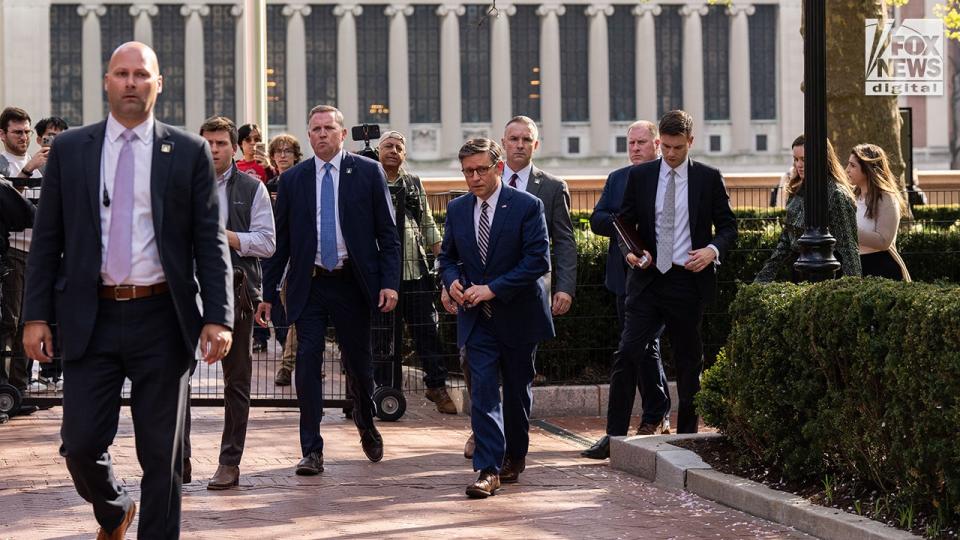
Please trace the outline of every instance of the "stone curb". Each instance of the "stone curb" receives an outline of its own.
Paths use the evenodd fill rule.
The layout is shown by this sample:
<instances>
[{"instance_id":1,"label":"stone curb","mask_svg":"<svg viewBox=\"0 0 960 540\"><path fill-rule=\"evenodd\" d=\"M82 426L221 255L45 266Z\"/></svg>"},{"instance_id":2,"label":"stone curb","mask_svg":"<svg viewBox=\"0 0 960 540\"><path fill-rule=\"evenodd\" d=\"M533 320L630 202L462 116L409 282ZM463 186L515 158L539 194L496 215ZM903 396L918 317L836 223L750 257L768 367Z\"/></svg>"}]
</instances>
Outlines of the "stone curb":
<instances>
[{"instance_id":1,"label":"stone curb","mask_svg":"<svg viewBox=\"0 0 960 540\"><path fill-rule=\"evenodd\" d=\"M784 525L825 540L897 540L916 539L920 537L866 518L835 509L816 505L801 497L769 488L760 483L715 471L694 452L669 444L675 441L689 439L718 438L720 434L707 433L684 435L668 435L648 437L611 437L610 464L612 468L630 473L669 488L684 490L727 506Z\"/></svg>"}]
</instances>

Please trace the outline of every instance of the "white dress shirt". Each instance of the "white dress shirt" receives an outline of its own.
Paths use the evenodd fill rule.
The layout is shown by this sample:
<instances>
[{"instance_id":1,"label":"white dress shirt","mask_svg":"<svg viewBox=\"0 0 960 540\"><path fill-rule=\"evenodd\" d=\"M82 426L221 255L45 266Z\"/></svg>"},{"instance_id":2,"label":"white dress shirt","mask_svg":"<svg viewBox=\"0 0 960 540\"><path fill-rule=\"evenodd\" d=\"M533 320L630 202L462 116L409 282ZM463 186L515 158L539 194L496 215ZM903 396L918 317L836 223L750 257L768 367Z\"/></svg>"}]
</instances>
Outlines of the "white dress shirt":
<instances>
[{"instance_id":1,"label":"white dress shirt","mask_svg":"<svg viewBox=\"0 0 960 540\"><path fill-rule=\"evenodd\" d=\"M675 169L675 203L674 226L674 241L672 257L672 264L683 266L690 258L689 252L693 250L689 216L688 196L689 176L689 158ZM661 159L661 164L658 181L656 197L656 233L658 238L662 233L662 218L666 187L671 169L665 159ZM715 263L720 265L719 256L719 250L712 244L708 245L716 254ZM663 254L657 254L658 258Z\"/></svg>"},{"instance_id":2,"label":"white dress shirt","mask_svg":"<svg viewBox=\"0 0 960 540\"><path fill-rule=\"evenodd\" d=\"M8 174L12 177L18 176L23 168L29 161L32 157L28 152L21 156L16 156L4 149L0 154L4 157L9 164ZM32 236L32 229L28 228L21 232L12 233L10 236L10 246L21 251L29 252ZM26 188L23 193L24 197L35 200L39 199L41 192L41 188ZM31 178L41 178L43 174L38 170L34 170L31 175Z\"/></svg>"},{"instance_id":3,"label":"white dress shirt","mask_svg":"<svg viewBox=\"0 0 960 540\"><path fill-rule=\"evenodd\" d=\"M151 117L133 129L137 136L132 142L134 157L134 194L131 273L123 284L140 285L150 285L166 281L161 263L156 241L151 202L151 177L155 119ZM105 285L118 285L107 277L106 268L111 217L111 208L102 203L104 189L109 196L113 194L118 157L124 142L122 135L126 129L110 114L107 120L100 167L100 197L101 253L101 277Z\"/></svg>"},{"instance_id":4,"label":"white dress shirt","mask_svg":"<svg viewBox=\"0 0 960 540\"><path fill-rule=\"evenodd\" d=\"M339 184L341 163L345 152L341 150L329 161L333 166L330 171L333 180L336 228L337 253L338 259L336 268L342 268L344 260L348 258L348 254L342 232L339 214ZM322 183L325 162L318 157L314 156L316 167L316 212L317 234L317 247L315 261L316 266L321 266L320 242L321 236L321 207Z\"/></svg>"},{"instance_id":5,"label":"white dress shirt","mask_svg":"<svg viewBox=\"0 0 960 540\"><path fill-rule=\"evenodd\" d=\"M492 231L493 220L500 194L502 190L503 183L501 182L495 191L485 200L489 205L488 214L490 227ZM477 199L474 210L474 216L475 234L479 247L479 222L481 214L481 205L483 201L478 196Z\"/></svg>"},{"instance_id":6,"label":"white dress shirt","mask_svg":"<svg viewBox=\"0 0 960 540\"><path fill-rule=\"evenodd\" d=\"M275 248L275 221L269 194L265 184L258 182L257 190L251 205L249 232L232 231L237 234L240 246L236 253L242 257L252 257L267 258L273 255ZM225 173L217 178L220 218L222 224L226 229L228 220L228 214L230 202L227 197L227 183L237 169L233 164ZM242 204L246 201L234 201Z\"/></svg>"},{"instance_id":7,"label":"white dress shirt","mask_svg":"<svg viewBox=\"0 0 960 540\"><path fill-rule=\"evenodd\" d=\"M519 171L512 171L509 166L505 164L503 174L502 176L503 182L509 185L509 181L513 174L518 174L518 179L516 185L516 189L523 191L527 191L527 187L532 170L533 165L532 160L528 165Z\"/></svg>"}]
</instances>

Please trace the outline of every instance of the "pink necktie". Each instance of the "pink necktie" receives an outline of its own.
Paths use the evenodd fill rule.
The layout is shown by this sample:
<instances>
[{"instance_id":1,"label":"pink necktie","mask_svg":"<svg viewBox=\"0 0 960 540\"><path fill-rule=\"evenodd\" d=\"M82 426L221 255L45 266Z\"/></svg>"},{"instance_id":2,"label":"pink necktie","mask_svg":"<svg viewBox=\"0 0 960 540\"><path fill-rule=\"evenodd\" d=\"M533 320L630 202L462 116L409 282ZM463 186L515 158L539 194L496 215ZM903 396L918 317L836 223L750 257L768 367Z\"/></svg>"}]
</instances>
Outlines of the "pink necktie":
<instances>
[{"instance_id":1,"label":"pink necktie","mask_svg":"<svg viewBox=\"0 0 960 540\"><path fill-rule=\"evenodd\" d=\"M118 285L123 283L130 275L132 263L132 242L134 191L134 177L135 163L133 147L133 141L137 139L136 133L128 129L121 134L124 141L119 153L113 187L114 193L110 203L111 219L108 240L106 270L107 277Z\"/></svg>"}]
</instances>

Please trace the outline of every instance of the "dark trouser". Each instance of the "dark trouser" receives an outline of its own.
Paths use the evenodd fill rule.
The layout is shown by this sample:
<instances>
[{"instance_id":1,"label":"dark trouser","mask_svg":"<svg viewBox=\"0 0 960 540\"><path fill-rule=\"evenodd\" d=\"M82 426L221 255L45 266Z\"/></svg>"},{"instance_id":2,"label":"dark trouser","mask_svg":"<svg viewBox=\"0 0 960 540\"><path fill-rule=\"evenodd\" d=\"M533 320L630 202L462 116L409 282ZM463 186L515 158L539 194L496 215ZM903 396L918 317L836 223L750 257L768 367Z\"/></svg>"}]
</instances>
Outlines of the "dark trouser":
<instances>
[{"instance_id":1,"label":"dark trouser","mask_svg":"<svg viewBox=\"0 0 960 540\"><path fill-rule=\"evenodd\" d=\"M418 357L424 372L423 380L427 388L444 388L448 373L443 363L438 326L439 318L434 302L438 296L431 277L426 274L418 280L403 280L401 290L404 296L401 304L403 321L408 325ZM392 343L392 332L380 331L382 338L377 340L375 345L381 360L375 364L375 378L378 385L394 386L393 381L389 353ZM390 317L377 317L384 325L389 324Z\"/></svg>"},{"instance_id":2,"label":"dark trouser","mask_svg":"<svg viewBox=\"0 0 960 540\"><path fill-rule=\"evenodd\" d=\"M667 413L670 407L668 390L655 378L642 375L654 371L652 355L646 353L648 344L666 328L673 349L679 399L677 433L696 433L698 428L698 419L693 400L700 387L699 379L703 363L701 332L700 327L704 308L696 282L696 274L675 265L667 274L657 276L640 293L629 293L626 302L626 316L619 348L619 353L623 361L637 365L641 373L642 393L645 404L649 400L651 410ZM612 377L610 411L614 409L614 381ZM632 393L632 380L623 383L617 382L616 387L629 387ZM626 376L626 371L620 373L618 378Z\"/></svg>"},{"instance_id":3,"label":"dark trouser","mask_svg":"<svg viewBox=\"0 0 960 540\"><path fill-rule=\"evenodd\" d=\"M881 277L893 280L902 281L904 277L903 272L899 265L888 250L874 253L860 255L863 277L874 276Z\"/></svg>"},{"instance_id":4,"label":"dark trouser","mask_svg":"<svg viewBox=\"0 0 960 540\"><path fill-rule=\"evenodd\" d=\"M336 276L320 276L312 279L309 300L296 322L298 345L295 375L296 390L300 409L300 441L303 455L324 449L319 429L323 414L323 359L326 331L332 321L341 351L341 358L348 377L348 391L354 400L353 418L358 430L362 431L373 427L374 404L373 395L374 387L370 336L371 322L371 310L365 291L349 269Z\"/></svg>"},{"instance_id":5,"label":"dark trouser","mask_svg":"<svg viewBox=\"0 0 960 540\"><path fill-rule=\"evenodd\" d=\"M659 342L660 332L643 347L641 361L637 364L631 355L622 355L619 349L615 352L611 369L610 388L608 403L606 434L613 436L627 435L636 394L635 388L640 391L643 411L641 422L648 424L658 424L669 414L670 408L669 391L661 359ZM625 328L625 296L617 295L617 310L621 328ZM645 390L645 385L652 385L654 391ZM663 395L668 396L665 402L659 397Z\"/></svg>"},{"instance_id":6,"label":"dark trouser","mask_svg":"<svg viewBox=\"0 0 960 540\"><path fill-rule=\"evenodd\" d=\"M175 538L179 537L181 504L182 432L189 365L193 352L185 346L171 296L164 294L142 299L122 301L100 299L94 331L84 356L64 362L65 376L69 381L64 387L61 452L80 496L92 504L98 523L107 530L116 529L133 500L115 479L108 450L117 432L121 395L125 377L131 380L130 396L137 456L142 469L138 538Z\"/></svg>"},{"instance_id":7,"label":"dark trouser","mask_svg":"<svg viewBox=\"0 0 960 540\"><path fill-rule=\"evenodd\" d=\"M229 353L221 362L224 380L224 422L219 459L221 465L239 465L243 454L249 416L252 367L252 348L253 312L248 310L236 310L233 332L233 342ZM188 399L187 403L184 436L184 459L192 458L190 406Z\"/></svg>"},{"instance_id":8,"label":"dark trouser","mask_svg":"<svg viewBox=\"0 0 960 540\"><path fill-rule=\"evenodd\" d=\"M22 344L22 327L20 323L23 295L25 270L27 253L11 247L7 252L6 259L10 271L2 278L2 318L0 318L0 350L9 343L12 356L10 362L10 369L8 374L9 383L22 392L26 390L29 383L31 371L31 361L25 356Z\"/></svg>"},{"instance_id":9,"label":"dark trouser","mask_svg":"<svg viewBox=\"0 0 960 540\"><path fill-rule=\"evenodd\" d=\"M534 367L537 344L533 343L512 347L505 345L496 338L493 323L481 317L468 338L465 346L471 374L471 425L477 442L472 464L475 471L492 470L500 471L505 455L518 460L527 456L529 442L529 419L533 401L532 384L535 373ZM501 374L503 382L503 400L501 405L499 382Z\"/></svg>"}]
</instances>

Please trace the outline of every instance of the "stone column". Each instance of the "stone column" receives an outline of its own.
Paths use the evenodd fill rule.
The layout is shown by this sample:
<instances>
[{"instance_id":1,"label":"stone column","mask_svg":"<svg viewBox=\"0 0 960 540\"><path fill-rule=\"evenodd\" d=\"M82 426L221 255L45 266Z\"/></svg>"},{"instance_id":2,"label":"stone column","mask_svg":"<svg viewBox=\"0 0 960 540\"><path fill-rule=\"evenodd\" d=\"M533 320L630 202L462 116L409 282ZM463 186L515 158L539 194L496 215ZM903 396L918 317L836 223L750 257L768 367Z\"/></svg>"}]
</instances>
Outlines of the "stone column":
<instances>
[{"instance_id":1,"label":"stone column","mask_svg":"<svg viewBox=\"0 0 960 540\"><path fill-rule=\"evenodd\" d=\"M799 105L804 103L804 96L801 90L804 76L803 69L798 69L804 65L804 43L800 31L802 16L802 0L781 0L778 9L777 37L778 45L777 64L777 88L778 98L777 117L780 129L780 146L785 156L789 156L790 145L796 136L804 132L804 108ZM789 66L799 66L793 69Z\"/></svg>"},{"instance_id":2,"label":"stone column","mask_svg":"<svg viewBox=\"0 0 960 540\"><path fill-rule=\"evenodd\" d=\"M185 111L184 118L186 130L192 132L198 130L206 117L205 66L203 28L203 23L201 17L209 16L209 7L205 5L182 5L180 11L182 16L186 17L185 32L184 88L185 98Z\"/></svg>"},{"instance_id":3,"label":"stone column","mask_svg":"<svg viewBox=\"0 0 960 540\"><path fill-rule=\"evenodd\" d=\"M153 36L151 18L158 14L158 6L150 4L132 4L129 9L129 13L134 19L134 40L141 42L153 48Z\"/></svg>"},{"instance_id":4,"label":"stone column","mask_svg":"<svg viewBox=\"0 0 960 540\"><path fill-rule=\"evenodd\" d=\"M358 123L359 119L358 108L358 81L356 31L355 17L361 16L363 10L362 6L341 4L335 7L333 13L338 18L337 81L337 93L338 109L343 113L345 128L349 129Z\"/></svg>"},{"instance_id":5,"label":"stone column","mask_svg":"<svg viewBox=\"0 0 960 540\"><path fill-rule=\"evenodd\" d=\"M541 101L541 155L545 157L560 156L562 149L561 85L560 38L558 17L565 13L565 6L558 4L543 4L536 10L541 19L540 53L541 85L540 89Z\"/></svg>"},{"instance_id":6,"label":"stone column","mask_svg":"<svg viewBox=\"0 0 960 540\"><path fill-rule=\"evenodd\" d=\"M747 4L730 4L725 12L731 17L730 34L729 77L730 113L733 153L748 153L753 151L754 146L752 138L751 110L749 27L747 17L755 12L754 6Z\"/></svg>"},{"instance_id":7,"label":"stone column","mask_svg":"<svg viewBox=\"0 0 960 540\"><path fill-rule=\"evenodd\" d=\"M662 12L660 5L645 3L640 3L633 8L632 13L636 18L635 33L635 51L636 119L658 123L658 106L657 89L655 17Z\"/></svg>"},{"instance_id":8,"label":"stone column","mask_svg":"<svg viewBox=\"0 0 960 540\"><path fill-rule=\"evenodd\" d=\"M300 141L307 141L307 113L312 104L308 103L306 71L306 42L304 18L310 15L312 10L310 6L305 4L291 4L283 7L282 13L288 20L286 43L286 104L287 132L293 135Z\"/></svg>"},{"instance_id":9,"label":"stone column","mask_svg":"<svg viewBox=\"0 0 960 540\"><path fill-rule=\"evenodd\" d=\"M442 157L456 157L458 151L463 142L463 136L461 130L461 83L460 60L459 17L465 13L465 8L461 5L439 5L436 12L441 19L440 27L441 39L440 61L441 81L441 132L439 149Z\"/></svg>"},{"instance_id":10,"label":"stone column","mask_svg":"<svg viewBox=\"0 0 960 540\"><path fill-rule=\"evenodd\" d=\"M403 133L405 137L410 137L410 96L407 17L413 15L414 9L411 5L390 5L386 7L384 13L390 19L389 26L388 76L389 82L388 95L389 117L390 128Z\"/></svg>"},{"instance_id":11,"label":"stone column","mask_svg":"<svg viewBox=\"0 0 960 540\"><path fill-rule=\"evenodd\" d=\"M509 17L516 13L516 8L513 4L497 5L497 11L494 16L490 16L491 48L491 138L498 140L506 124L512 116L512 73Z\"/></svg>"},{"instance_id":12,"label":"stone column","mask_svg":"<svg viewBox=\"0 0 960 540\"><path fill-rule=\"evenodd\" d=\"M247 102L245 71L246 62L243 55L245 40L244 35L244 13L243 6L238 4L231 7L231 14L235 20L235 67L235 109L233 119L238 127L239 126L249 121L246 114L246 100Z\"/></svg>"},{"instance_id":13,"label":"stone column","mask_svg":"<svg viewBox=\"0 0 960 540\"><path fill-rule=\"evenodd\" d=\"M588 48L590 61L588 68L589 92L589 106L591 153L595 156L608 156L611 152L609 137L610 113L609 58L607 17L613 15L614 7L608 4L593 4L586 8L585 13L589 18L588 35Z\"/></svg>"},{"instance_id":14,"label":"stone column","mask_svg":"<svg viewBox=\"0 0 960 540\"><path fill-rule=\"evenodd\" d=\"M707 15L709 8L705 5L688 4L681 7L680 14L685 18L683 30L683 66L682 70L683 98L683 109L693 117L694 123L694 148L701 151L707 148L704 126L704 88L702 38L702 30L701 17Z\"/></svg>"},{"instance_id":15,"label":"stone column","mask_svg":"<svg viewBox=\"0 0 960 540\"><path fill-rule=\"evenodd\" d=\"M104 68L102 64L101 49L101 33L99 17L106 14L106 9L103 5L95 4L79 5L76 12L83 18L82 29L82 79L83 101L83 123L88 124L98 122L104 119L103 104L103 84Z\"/></svg>"}]
</instances>

